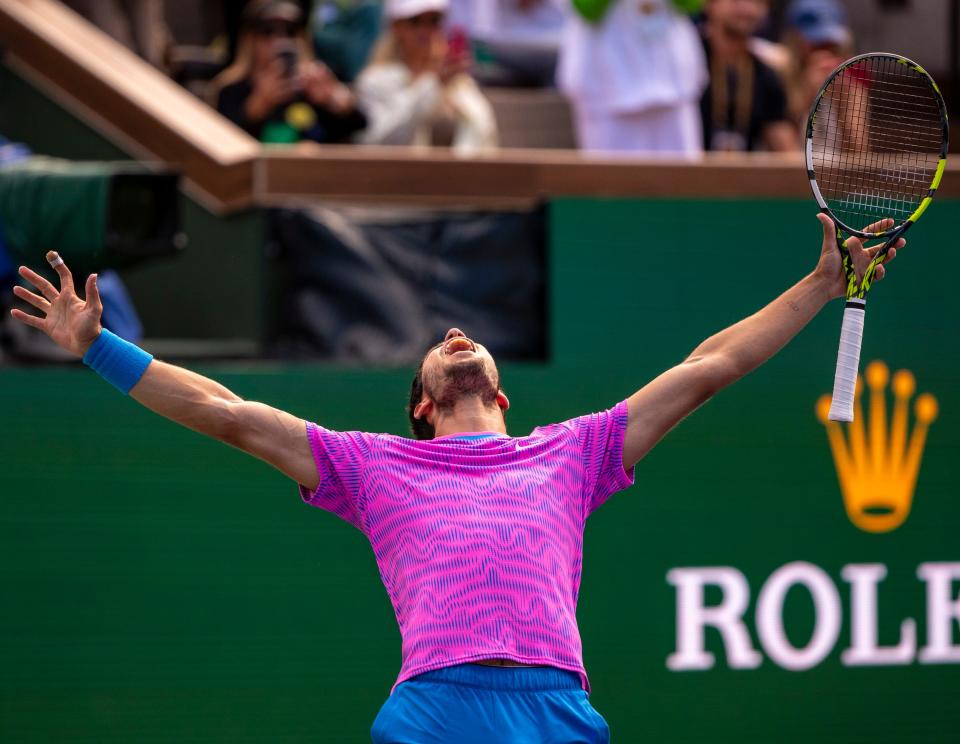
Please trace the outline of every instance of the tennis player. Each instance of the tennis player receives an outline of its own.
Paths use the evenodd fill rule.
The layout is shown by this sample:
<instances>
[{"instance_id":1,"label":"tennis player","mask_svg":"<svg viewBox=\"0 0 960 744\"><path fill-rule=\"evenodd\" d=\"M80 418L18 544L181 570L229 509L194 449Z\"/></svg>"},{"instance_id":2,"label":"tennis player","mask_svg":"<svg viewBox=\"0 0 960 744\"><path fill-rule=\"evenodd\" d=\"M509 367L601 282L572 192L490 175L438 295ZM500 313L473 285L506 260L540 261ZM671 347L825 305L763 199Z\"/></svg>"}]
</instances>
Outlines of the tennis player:
<instances>
[{"instance_id":1,"label":"tennis player","mask_svg":"<svg viewBox=\"0 0 960 744\"><path fill-rule=\"evenodd\" d=\"M610 409L536 429L528 436L508 436L503 413L509 408L494 360L485 348L455 327L423 358L412 385L409 413L415 439L383 434L332 431L261 403L243 400L214 381L161 361L101 328L96 276L87 278L84 301L77 296L69 269L55 252L46 255L59 276L60 289L24 266L19 272L40 294L17 286L16 295L43 313L39 317L14 309L13 317L40 330L150 410L266 461L296 481L304 502L330 511L360 529L370 541L402 634L402 666L396 683L372 726L373 741L381 743L608 742L610 729L590 704L576 617L585 519L612 494L634 482L633 467L674 425L717 392L760 365L789 341L828 301L845 293L833 223L819 214L825 237L816 269L760 311L704 341L685 360ZM873 253L852 237L849 248L859 270L864 270Z\"/></svg>"}]
</instances>

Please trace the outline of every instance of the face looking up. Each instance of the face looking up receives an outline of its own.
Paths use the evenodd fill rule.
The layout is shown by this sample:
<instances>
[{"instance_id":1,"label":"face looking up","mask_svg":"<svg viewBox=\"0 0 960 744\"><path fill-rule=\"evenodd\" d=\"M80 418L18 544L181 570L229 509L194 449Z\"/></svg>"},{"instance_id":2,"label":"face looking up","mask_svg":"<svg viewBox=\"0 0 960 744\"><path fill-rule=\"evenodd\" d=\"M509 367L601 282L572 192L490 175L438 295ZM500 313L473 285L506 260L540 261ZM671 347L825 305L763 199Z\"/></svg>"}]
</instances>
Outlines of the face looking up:
<instances>
[{"instance_id":1,"label":"face looking up","mask_svg":"<svg viewBox=\"0 0 960 744\"><path fill-rule=\"evenodd\" d=\"M443 341L428 352L422 364L422 375L424 392L439 409L452 409L457 401L465 397L478 397L486 406L496 403L499 390L499 374L492 356L486 348L470 339L459 328L450 328Z\"/></svg>"}]
</instances>

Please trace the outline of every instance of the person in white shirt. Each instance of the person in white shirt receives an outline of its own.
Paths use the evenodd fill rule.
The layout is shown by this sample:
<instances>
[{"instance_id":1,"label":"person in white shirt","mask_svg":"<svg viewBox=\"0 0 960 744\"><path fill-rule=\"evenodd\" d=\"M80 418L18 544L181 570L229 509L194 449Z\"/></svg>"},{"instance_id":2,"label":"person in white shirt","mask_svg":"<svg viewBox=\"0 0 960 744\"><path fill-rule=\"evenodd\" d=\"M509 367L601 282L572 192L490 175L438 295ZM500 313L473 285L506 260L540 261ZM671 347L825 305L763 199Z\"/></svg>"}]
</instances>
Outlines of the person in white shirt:
<instances>
[{"instance_id":1,"label":"person in white shirt","mask_svg":"<svg viewBox=\"0 0 960 744\"><path fill-rule=\"evenodd\" d=\"M602 18L593 24L571 10L559 61L558 86L568 97L572 105L580 148L590 151L649 152L694 155L703 151L699 101L707 80L707 69L702 47L696 29L688 17L678 12L669 0L613 0Z\"/></svg>"},{"instance_id":2,"label":"person in white shirt","mask_svg":"<svg viewBox=\"0 0 960 744\"><path fill-rule=\"evenodd\" d=\"M443 31L444 15L448 7L448 0L386 0L385 10L389 26L377 44L370 63L357 80L356 93L369 121L367 129L358 135L357 142L373 144L429 146L449 146L462 155L496 148L498 140L496 123L491 105L467 72L470 60L466 38L458 37L448 40Z\"/></svg>"}]
</instances>

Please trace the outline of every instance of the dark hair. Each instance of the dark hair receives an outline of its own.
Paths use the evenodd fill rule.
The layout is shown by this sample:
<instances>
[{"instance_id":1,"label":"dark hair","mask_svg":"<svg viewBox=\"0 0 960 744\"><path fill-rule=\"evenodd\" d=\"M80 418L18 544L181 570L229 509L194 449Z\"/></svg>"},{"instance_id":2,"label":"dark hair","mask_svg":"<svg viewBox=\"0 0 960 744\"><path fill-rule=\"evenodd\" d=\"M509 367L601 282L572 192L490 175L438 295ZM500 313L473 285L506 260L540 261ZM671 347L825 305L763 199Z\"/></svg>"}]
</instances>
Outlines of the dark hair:
<instances>
[{"instance_id":1,"label":"dark hair","mask_svg":"<svg viewBox=\"0 0 960 744\"><path fill-rule=\"evenodd\" d=\"M414 410L421 400L423 396L423 367L427 355L425 355L418 368L411 384L409 403L407 409L408 416L410 421L411 430L416 440L426 440L433 439L435 435L435 427L424 418L416 418L414 415Z\"/></svg>"}]
</instances>

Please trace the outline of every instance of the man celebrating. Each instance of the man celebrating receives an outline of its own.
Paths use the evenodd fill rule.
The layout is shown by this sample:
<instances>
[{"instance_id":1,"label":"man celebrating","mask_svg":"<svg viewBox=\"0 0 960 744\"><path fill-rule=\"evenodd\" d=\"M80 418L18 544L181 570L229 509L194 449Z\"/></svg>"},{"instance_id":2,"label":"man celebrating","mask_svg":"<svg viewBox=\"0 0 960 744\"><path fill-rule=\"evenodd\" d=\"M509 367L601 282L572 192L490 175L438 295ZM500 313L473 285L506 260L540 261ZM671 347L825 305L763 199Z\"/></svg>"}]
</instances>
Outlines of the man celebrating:
<instances>
[{"instance_id":1,"label":"man celebrating","mask_svg":"<svg viewBox=\"0 0 960 744\"><path fill-rule=\"evenodd\" d=\"M84 301L77 296L69 269L55 252L46 256L59 275L60 289L24 266L19 272L40 294L17 286L16 295L40 311L43 317L12 310L15 318L44 332L124 392L161 415L259 457L297 481L304 502L331 511L360 529L370 541L402 634L402 666L396 684L373 725L374 742L608 742L608 726L590 704L575 611L580 582L584 520L613 493L633 483L633 467L676 423L720 390L770 358L832 298L843 295L845 287L832 221L820 214L825 238L815 270L757 313L707 339L682 362L609 410L538 428L527 436L509 437L503 415L509 406L494 360L484 347L454 327L423 359L412 384L409 413L416 440L385 434L332 431L261 403L245 401L212 380L158 360L100 327L101 305L94 276L87 278ZM876 251L849 239L850 255L861 273Z\"/></svg>"}]
</instances>

